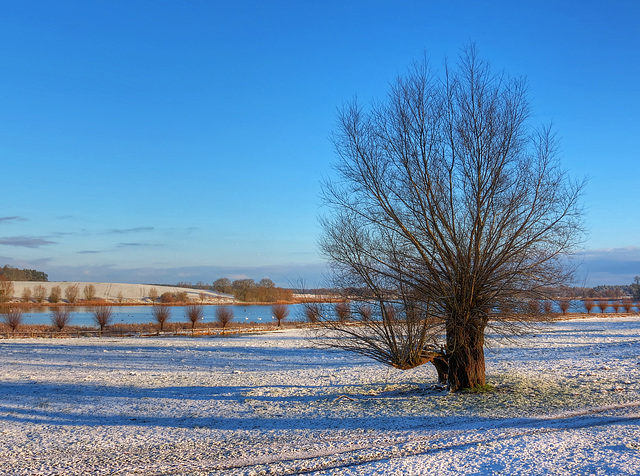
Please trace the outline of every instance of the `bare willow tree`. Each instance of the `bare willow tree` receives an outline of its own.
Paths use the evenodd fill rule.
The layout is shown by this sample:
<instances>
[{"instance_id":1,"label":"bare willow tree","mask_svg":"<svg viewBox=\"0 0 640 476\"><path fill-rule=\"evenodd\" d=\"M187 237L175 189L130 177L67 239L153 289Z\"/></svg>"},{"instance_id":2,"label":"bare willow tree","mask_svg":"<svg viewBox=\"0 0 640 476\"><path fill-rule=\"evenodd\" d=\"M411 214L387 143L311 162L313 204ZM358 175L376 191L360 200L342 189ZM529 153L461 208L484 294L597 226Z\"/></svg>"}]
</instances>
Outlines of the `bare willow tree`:
<instances>
[{"instance_id":1,"label":"bare willow tree","mask_svg":"<svg viewBox=\"0 0 640 476\"><path fill-rule=\"evenodd\" d=\"M94 285L93 284L89 284L84 286L83 291L83 295L85 300L88 301L92 301L96 296L96 289Z\"/></svg>"},{"instance_id":2,"label":"bare willow tree","mask_svg":"<svg viewBox=\"0 0 640 476\"><path fill-rule=\"evenodd\" d=\"M57 328L58 331L61 331L70 324L71 320L71 314L69 309L65 307L54 307L51 312L50 318L53 326Z\"/></svg>"},{"instance_id":3,"label":"bare willow tree","mask_svg":"<svg viewBox=\"0 0 640 476\"><path fill-rule=\"evenodd\" d=\"M43 302L46 297L46 292L47 292L45 287L41 285L37 285L34 287L34 291L33 295L35 300L39 303Z\"/></svg>"},{"instance_id":4,"label":"bare willow tree","mask_svg":"<svg viewBox=\"0 0 640 476\"><path fill-rule=\"evenodd\" d=\"M32 294L32 291L30 287L24 287L21 295L21 299L26 303L30 302Z\"/></svg>"},{"instance_id":5,"label":"bare willow tree","mask_svg":"<svg viewBox=\"0 0 640 476\"><path fill-rule=\"evenodd\" d=\"M571 180L558 166L556 141L551 128L532 129L528 124L530 113L525 79L494 73L472 45L464 49L455 68L445 65L441 75L433 71L426 60L414 64L409 73L393 82L386 100L366 108L355 100L341 108L334 142L338 157L337 179L324 185L324 194L330 213L322 220L324 232L319 245L331 264L337 287L353 289L357 298L376 308L365 326L324 320L337 337L327 341L399 368L411 368L437 358L447 362L447 386L452 391L483 386L485 382L484 335L489 327L501 333L517 332L532 319L528 300L550 298L547 293L570 277L564 256L574 249L581 236L579 197L582 184Z\"/></svg>"},{"instance_id":6,"label":"bare willow tree","mask_svg":"<svg viewBox=\"0 0 640 476\"><path fill-rule=\"evenodd\" d=\"M3 275L0 278L0 302L4 303L9 301L13 298L14 290L14 286L12 281L7 278Z\"/></svg>"},{"instance_id":7,"label":"bare willow tree","mask_svg":"<svg viewBox=\"0 0 640 476\"><path fill-rule=\"evenodd\" d=\"M104 328L110 325L112 321L113 317L113 310L112 306L106 305L102 305L98 306L95 306L92 311L93 317L94 322L99 326L100 330L100 337L104 329Z\"/></svg>"},{"instance_id":8,"label":"bare willow tree","mask_svg":"<svg viewBox=\"0 0 640 476\"><path fill-rule=\"evenodd\" d=\"M152 314L154 318L159 325L158 332L162 332L164 328L165 323L170 319L171 315L171 311L170 307L165 304L154 304L152 307Z\"/></svg>"},{"instance_id":9,"label":"bare willow tree","mask_svg":"<svg viewBox=\"0 0 640 476\"><path fill-rule=\"evenodd\" d=\"M234 314L232 308L225 306L217 306L215 311L216 321L222 326L223 334L227 324L231 322L234 318Z\"/></svg>"},{"instance_id":10,"label":"bare willow tree","mask_svg":"<svg viewBox=\"0 0 640 476\"><path fill-rule=\"evenodd\" d=\"M273 317L277 322L277 327L281 327L281 322L287 318L290 312L288 306L281 304L276 304L272 306L272 311Z\"/></svg>"},{"instance_id":11,"label":"bare willow tree","mask_svg":"<svg viewBox=\"0 0 640 476\"><path fill-rule=\"evenodd\" d=\"M71 285L66 288L64 293L66 298L69 303L75 303L79 295L80 291L80 289L78 285Z\"/></svg>"},{"instance_id":12,"label":"bare willow tree","mask_svg":"<svg viewBox=\"0 0 640 476\"><path fill-rule=\"evenodd\" d=\"M192 335L196 324L203 319L204 315L204 309L202 305L191 304L185 307L185 315L191 324Z\"/></svg>"},{"instance_id":13,"label":"bare willow tree","mask_svg":"<svg viewBox=\"0 0 640 476\"><path fill-rule=\"evenodd\" d=\"M23 320L23 312L21 308L15 307L0 308L0 312L2 312L5 323L11 330L13 332L15 332L18 326L22 324Z\"/></svg>"},{"instance_id":14,"label":"bare willow tree","mask_svg":"<svg viewBox=\"0 0 640 476\"><path fill-rule=\"evenodd\" d=\"M48 299L51 303L57 303L61 300L62 292L61 287L56 285L56 286L51 287Z\"/></svg>"}]
</instances>

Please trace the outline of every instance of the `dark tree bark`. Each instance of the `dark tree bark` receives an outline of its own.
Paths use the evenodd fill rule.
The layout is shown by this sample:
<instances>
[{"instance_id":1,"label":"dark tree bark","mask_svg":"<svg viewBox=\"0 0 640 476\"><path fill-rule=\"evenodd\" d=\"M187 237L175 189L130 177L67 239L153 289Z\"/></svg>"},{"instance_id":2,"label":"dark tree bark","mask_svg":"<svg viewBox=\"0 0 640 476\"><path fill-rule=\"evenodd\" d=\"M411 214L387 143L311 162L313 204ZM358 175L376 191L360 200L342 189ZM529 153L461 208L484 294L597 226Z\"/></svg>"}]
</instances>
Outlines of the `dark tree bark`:
<instances>
[{"instance_id":1,"label":"dark tree bark","mask_svg":"<svg viewBox=\"0 0 640 476\"><path fill-rule=\"evenodd\" d=\"M454 323L448 326L446 340L447 344L448 368L448 382L450 387L456 389L483 387L486 384L484 350L484 338L485 326L482 322L471 325L460 325Z\"/></svg>"}]
</instances>

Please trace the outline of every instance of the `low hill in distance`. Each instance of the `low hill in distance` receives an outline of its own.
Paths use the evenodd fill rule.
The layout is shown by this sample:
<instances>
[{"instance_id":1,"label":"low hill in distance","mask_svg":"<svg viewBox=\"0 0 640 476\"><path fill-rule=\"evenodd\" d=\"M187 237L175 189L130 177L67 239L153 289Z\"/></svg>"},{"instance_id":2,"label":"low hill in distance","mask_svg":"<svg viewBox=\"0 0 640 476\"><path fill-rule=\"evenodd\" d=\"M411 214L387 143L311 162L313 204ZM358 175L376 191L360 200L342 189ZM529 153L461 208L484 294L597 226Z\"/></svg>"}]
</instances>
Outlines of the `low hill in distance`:
<instances>
[{"instance_id":1,"label":"low hill in distance","mask_svg":"<svg viewBox=\"0 0 640 476\"><path fill-rule=\"evenodd\" d=\"M29 288L33 297L36 286L42 286L45 290L47 297L51 293L51 289L57 285L62 291L61 299L65 301L65 290L70 287L77 286L79 290L78 299L83 299L83 291L85 287L92 285L95 289L95 298L116 302L120 301L132 303L153 303L152 295L160 296L165 293L175 294L186 293L190 301L209 303L231 303L235 301L233 296L212 291L171 286L118 283L78 282L45 282L23 281L13 281L13 299L20 299L23 295L25 288Z\"/></svg>"}]
</instances>

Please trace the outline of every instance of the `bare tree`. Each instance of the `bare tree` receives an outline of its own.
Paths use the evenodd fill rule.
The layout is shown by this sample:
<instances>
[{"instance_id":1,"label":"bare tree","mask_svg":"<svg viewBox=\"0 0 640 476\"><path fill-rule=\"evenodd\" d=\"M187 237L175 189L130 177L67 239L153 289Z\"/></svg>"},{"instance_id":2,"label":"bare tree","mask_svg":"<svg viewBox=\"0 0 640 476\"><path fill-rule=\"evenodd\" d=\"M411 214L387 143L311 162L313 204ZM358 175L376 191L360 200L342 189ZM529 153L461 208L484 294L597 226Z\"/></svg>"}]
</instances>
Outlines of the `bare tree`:
<instances>
[{"instance_id":1,"label":"bare tree","mask_svg":"<svg viewBox=\"0 0 640 476\"><path fill-rule=\"evenodd\" d=\"M321 317L321 306L317 303L308 302L304 304L303 311L307 321L311 323L315 323L319 321Z\"/></svg>"},{"instance_id":2,"label":"bare tree","mask_svg":"<svg viewBox=\"0 0 640 476\"><path fill-rule=\"evenodd\" d=\"M80 289L78 285L71 285L66 287L65 292L65 296L68 302L71 303L75 303L79 295L80 291Z\"/></svg>"},{"instance_id":3,"label":"bare tree","mask_svg":"<svg viewBox=\"0 0 640 476\"><path fill-rule=\"evenodd\" d=\"M18 326L22 323L23 319L23 313L22 309L15 307L11 307L2 309L3 317L5 324L10 328L12 332L15 332Z\"/></svg>"},{"instance_id":4,"label":"bare tree","mask_svg":"<svg viewBox=\"0 0 640 476\"><path fill-rule=\"evenodd\" d=\"M358 313L362 321L366 321L365 322L370 320L372 316L373 310L370 305L366 304L362 304L358 309Z\"/></svg>"},{"instance_id":5,"label":"bare tree","mask_svg":"<svg viewBox=\"0 0 640 476\"><path fill-rule=\"evenodd\" d=\"M552 311L553 305L552 301L550 300L544 300L543 303L543 308L545 315L550 315Z\"/></svg>"},{"instance_id":6,"label":"bare tree","mask_svg":"<svg viewBox=\"0 0 640 476\"><path fill-rule=\"evenodd\" d=\"M272 306L272 311L273 317L277 322L277 326L280 327L283 320L287 318L289 314L289 309L287 305L281 304L276 304Z\"/></svg>"},{"instance_id":7,"label":"bare tree","mask_svg":"<svg viewBox=\"0 0 640 476\"><path fill-rule=\"evenodd\" d=\"M46 289L44 286L40 285L36 285L34 288L34 299L39 303L43 302L46 297Z\"/></svg>"},{"instance_id":8,"label":"bare tree","mask_svg":"<svg viewBox=\"0 0 640 476\"><path fill-rule=\"evenodd\" d=\"M623 307L626 313L630 313L632 308L633 308L633 303L631 299L623 299L622 303L622 307Z\"/></svg>"},{"instance_id":9,"label":"bare tree","mask_svg":"<svg viewBox=\"0 0 640 476\"><path fill-rule=\"evenodd\" d=\"M92 301L96 296L96 289L94 285L93 284L89 284L84 286L83 291L83 295L85 300L88 301Z\"/></svg>"},{"instance_id":10,"label":"bare tree","mask_svg":"<svg viewBox=\"0 0 640 476\"><path fill-rule=\"evenodd\" d=\"M30 302L32 294L32 291L30 287L24 287L21 296L21 298L25 303Z\"/></svg>"},{"instance_id":11,"label":"bare tree","mask_svg":"<svg viewBox=\"0 0 640 476\"><path fill-rule=\"evenodd\" d=\"M149 297L152 302L156 302L158 299L159 295L157 290L155 287L151 287L149 291Z\"/></svg>"},{"instance_id":12,"label":"bare tree","mask_svg":"<svg viewBox=\"0 0 640 476\"><path fill-rule=\"evenodd\" d=\"M595 306L599 308L601 311L601 313L606 313L606 310L610 305L608 301L609 300L598 300L597 302L596 300Z\"/></svg>"},{"instance_id":13,"label":"bare tree","mask_svg":"<svg viewBox=\"0 0 640 476\"><path fill-rule=\"evenodd\" d=\"M187 318L191 323L192 334L193 333L196 323L202 320L204 316L204 308L200 305L192 304L185 307L185 314Z\"/></svg>"},{"instance_id":14,"label":"bare tree","mask_svg":"<svg viewBox=\"0 0 640 476\"><path fill-rule=\"evenodd\" d=\"M152 314L154 318L159 325L159 332L163 331L165 323L169 320L171 316L171 312L170 307L164 304L154 304L152 307Z\"/></svg>"},{"instance_id":15,"label":"bare tree","mask_svg":"<svg viewBox=\"0 0 640 476\"><path fill-rule=\"evenodd\" d=\"M590 314L593 309L596 305L594 301L592 300L584 300L583 303L586 309L588 314Z\"/></svg>"},{"instance_id":16,"label":"bare tree","mask_svg":"<svg viewBox=\"0 0 640 476\"><path fill-rule=\"evenodd\" d=\"M60 287L61 286L53 286L50 291L48 299L50 303L56 303L60 301L62 295L62 291Z\"/></svg>"},{"instance_id":17,"label":"bare tree","mask_svg":"<svg viewBox=\"0 0 640 476\"><path fill-rule=\"evenodd\" d=\"M425 348L434 349L430 338L445 334L442 344L448 364L448 387L451 391L485 385L484 343L487 327L501 333L519 331L533 318L525 309L528 300L548 298L549 290L566 282L570 274L563 257L576 248L581 232L579 199L581 184L571 181L557 163L557 145L551 128L535 130L528 126L530 111L525 80L492 73L489 64L480 59L474 46L466 47L455 70L447 65L439 78L426 62L416 63L407 75L394 82L386 101L366 109L355 101L342 108L334 141L338 157L338 180L324 184L324 195L331 212L323 221L322 251L331 264L336 287L362 290L360 299L376 304L375 326L365 326L357 336L352 326L329 323L334 331L361 344L352 349L403 369L429 362ZM514 311L507 314L493 312L507 307ZM393 317L386 309L390 303L396 311Z\"/></svg>"},{"instance_id":18,"label":"bare tree","mask_svg":"<svg viewBox=\"0 0 640 476\"><path fill-rule=\"evenodd\" d=\"M351 316L351 308L349 302L338 302L334 307L335 313L339 322L343 323L349 320Z\"/></svg>"},{"instance_id":19,"label":"bare tree","mask_svg":"<svg viewBox=\"0 0 640 476\"><path fill-rule=\"evenodd\" d=\"M571 303L570 299L564 298L560 298L562 299L558 300L558 305L563 315L567 313L567 312L570 308Z\"/></svg>"},{"instance_id":20,"label":"bare tree","mask_svg":"<svg viewBox=\"0 0 640 476\"><path fill-rule=\"evenodd\" d=\"M224 332L226 325L232 321L234 317L233 311L230 307L226 306L217 306L215 313L216 317L216 321L220 324Z\"/></svg>"},{"instance_id":21,"label":"bare tree","mask_svg":"<svg viewBox=\"0 0 640 476\"><path fill-rule=\"evenodd\" d=\"M64 307L54 307L51 312L51 321L53 326L57 328L58 331L62 331L66 327L68 326L71 320L71 314L68 308Z\"/></svg>"},{"instance_id":22,"label":"bare tree","mask_svg":"<svg viewBox=\"0 0 640 476\"><path fill-rule=\"evenodd\" d=\"M113 313L112 306L104 305L93 307L92 312L94 321L100 328L100 335L101 335L105 327L109 326L113 318Z\"/></svg>"},{"instance_id":23,"label":"bare tree","mask_svg":"<svg viewBox=\"0 0 640 476\"><path fill-rule=\"evenodd\" d=\"M14 290L14 286L12 281L6 278L3 274L0 278L0 303L8 302L13 298Z\"/></svg>"}]
</instances>

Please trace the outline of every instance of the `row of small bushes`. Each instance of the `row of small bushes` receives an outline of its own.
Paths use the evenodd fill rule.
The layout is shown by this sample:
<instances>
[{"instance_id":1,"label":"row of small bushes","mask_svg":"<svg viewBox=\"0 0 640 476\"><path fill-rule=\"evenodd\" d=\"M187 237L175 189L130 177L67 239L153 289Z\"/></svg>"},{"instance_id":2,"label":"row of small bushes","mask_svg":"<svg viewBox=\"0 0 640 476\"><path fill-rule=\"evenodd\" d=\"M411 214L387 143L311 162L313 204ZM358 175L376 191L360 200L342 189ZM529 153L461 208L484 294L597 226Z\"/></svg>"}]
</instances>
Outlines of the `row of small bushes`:
<instances>
[{"instance_id":1,"label":"row of small bushes","mask_svg":"<svg viewBox=\"0 0 640 476\"><path fill-rule=\"evenodd\" d=\"M94 306L91 312L94 323L99 327L101 332L113 323L113 307L108 305ZM56 307L51 310L50 317L51 323L56 330L61 331L71 323L71 313L69 307ZM4 322L14 333L23 322L23 311L21 307L8 307L1 310ZM158 326L158 331L161 332L171 317L171 307L165 304L153 304L152 315ZM198 322L204 318L204 309L202 305L190 304L185 307L184 316L193 330ZM217 323L224 329L234 319L233 308L226 306L217 306L215 313ZM273 316L279 327L289 314L288 306L281 304L272 305Z\"/></svg>"}]
</instances>

